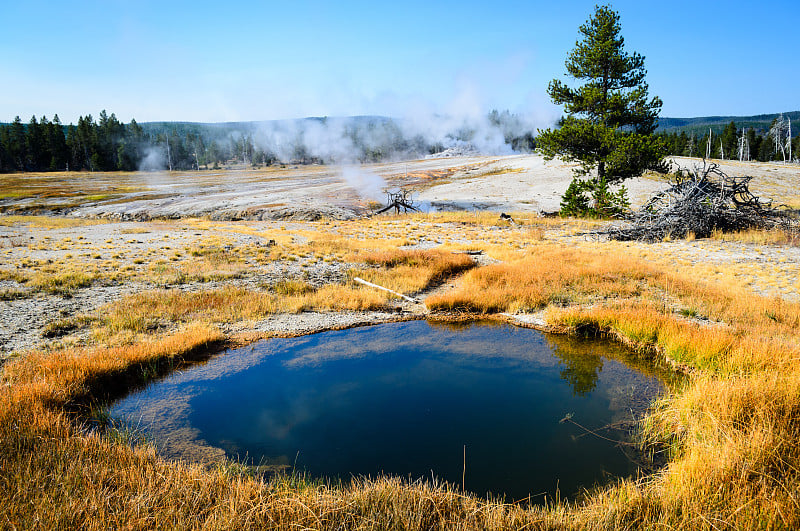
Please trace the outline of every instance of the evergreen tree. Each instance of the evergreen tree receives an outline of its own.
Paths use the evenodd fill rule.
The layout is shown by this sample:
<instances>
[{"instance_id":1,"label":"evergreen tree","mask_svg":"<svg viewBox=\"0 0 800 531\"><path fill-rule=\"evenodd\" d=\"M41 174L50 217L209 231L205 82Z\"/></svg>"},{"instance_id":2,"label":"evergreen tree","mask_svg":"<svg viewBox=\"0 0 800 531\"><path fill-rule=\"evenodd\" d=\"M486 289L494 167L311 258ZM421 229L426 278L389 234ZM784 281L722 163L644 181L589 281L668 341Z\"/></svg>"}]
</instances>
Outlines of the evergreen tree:
<instances>
[{"instance_id":1,"label":"evergreen tree","mask_svg":"<svg viewBox=\"0 0 800 531\"><path fill-rule=\"evenodd\" d=\"M67 132L65 140L68 152L67 165L67 169L76 170L80 168L80 164L78 163L79 151L79 147L77 137L77 128L71 123L67 128Z\"/></svg>"},{"instance_id":2,"label":"evergreen tree","mask_svg":"<svg viewBox=\"0 0 800 531\"><path fill-rule=\"evenodd\" d=\"M720 137L720 142L722 146L722 150L726 159L733 159L737 158L738 131L735 124L732 120L724 129Z\"/></svg>"},{"instance_id":3,"label":"evergreen tree","mask_svg":"<svg viewBox=\"0 0 800 531\"><path fill-rule=\"evenodd\" d=\"M753 153L757 153L757 160L763 162L771 160L774 156L773 145L768 137L763 136L759 136L758 151Z\"/></svg>"},{"instance_id":4,"label":"evergreen tree","mask_svg":"<svg viewBox=\"0 0 800 531\"><path fill-rule=\"evenodd\" d=\"M13 162L7 148L8 144L8 136L9 126L0 126L0 173L4 173L14 171L15 169Z\"/></svg>"},{"instance_id":5,"label":"evergreen tree","mask_svg":"<svg viewBox=\"0 0 800 531\"><path fill-rule=\"evenodd\" d=\"M709 159L714 158L715 151L715 142L718 142L717 138L710 129L700 140L697 147L698 151L698 156Z\"/></svg>"},{"instance_id":6,"label":"evergreen tree","mask_svg":"<svg viewBox=\"0 0 800 531\"><path fill-rule=\"evenodd\" d=\"M34 171L42 171L48 169L51 156L48 149L46 141L46 132L50 122L43 116L41 120L37 122L36 117L32 116L26 131L27 155L28 159L27 164L27 169Z\"/></svg>"},{"instance_id":7,"label":"evergreen tree","mask_svg":"<svg viewBox=\"0 0 800 531\"><path fill-rule=\"evenodd\" d=\"M98 153L98 145L97 126L91 114L85 117L79 116L78 123L75 132L75 161L74 170L82 169L92 171L97 171L101 169L99 166L101 159Z\"/></svg>"},{"instance_id":8,"label":"evergreen tree","mask_svg":"<svg viewBox=\"0 0 800 531\"><path fill-rule=\"evenodd\" d=\"M558 80L551 81L547 91L554 103L563 105L567 115L560 120L560 129L540 131L537 145L547 160L556 157L581 163L574 179L580 182L570 188L573 194L590 193L594 203L588 211L572 210L570 194L566 194L562 203L562 213L571 214L612 215L624 207L624 201L615 204L606 202L625 195L609 193L608 185L639 175L647 169L665 171L663 142L653 136L662 102L658 97L649 98L645 77L644 58L636 52L629 54L623 49L624 40L620 33L619 15L608 6L597 6L594 15L579 30L582 37L565 62L569 77L584 82L575 89Z\"/></svg>"},{"instance_id":9,"label":"evergreen tree","mask_svg":"<svg viewBox=\"0 0 800 531\"><path fill-rule=\"evenodd\" d=\"M51 157L49 164L49 169L55 171L64 170L68 163L68 151L65 139L64 129L57 114L55 114L47 132L47 142Z\"/></svg>"},{"instance_id":10,"label":"evergreen tree","mask_svg":"<svg viewBox=\"0 0 800 531\"><path fill-rule=\"evenodd\" d=\"M678 137L677 145L676 146L676 150L673 154L680 156L687 156L688 154L687 149L689 145L689 139L685 131L682 131Z\"/></svg>"},{"instance_id":11,"label":"evergreen tree","mask_svg":"<svg viewBox=\"0 0 800 531\"><path fill-rule=\"evenodd\" d=\"M9 127L8 132L7 151L15 169L21 171L25 171L25 163L27 159L27 147L25 129L19 116L17 116Z\"/></svg>"},{"instance_id":12,"label":"evergreen tree","mask_svg":"<svg viewBox=\"0 0 800 531\"><path fill-rule=\"evenodd\" d=\"M751 127L747 130L746 137L749 148L750 156L750 160L757 160L758 151L760 146L761 136L756 134L755 129Z\"/></svg>"},{"instance_id":13,"label":"evergreen tree","mask_svg":"<svg viewBox=\"0 0 800 531\"><path fill-rule=\"evenodd\" d=\"M128 126L122 126L123 132L123 138L117 149L117 165L119 169L126 171L132 171L137 170L143 157L144 152L149 142L141 126L132 118Z\"/></svg>"}]
</instances>

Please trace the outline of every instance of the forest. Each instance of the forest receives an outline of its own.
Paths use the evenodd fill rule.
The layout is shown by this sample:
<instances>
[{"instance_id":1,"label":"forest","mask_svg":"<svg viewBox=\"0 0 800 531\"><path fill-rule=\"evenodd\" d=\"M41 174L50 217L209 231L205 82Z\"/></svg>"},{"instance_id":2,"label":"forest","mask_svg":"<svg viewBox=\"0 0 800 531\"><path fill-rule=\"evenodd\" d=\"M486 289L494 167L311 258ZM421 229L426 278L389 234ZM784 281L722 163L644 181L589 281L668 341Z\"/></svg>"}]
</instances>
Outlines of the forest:
<instances>
[{"instance_id":1,"label":"forest","mask_svg":"<svg viewBox=\"0 0 800 531\"><path fill-rule=\"evenodd\" d=\"M659 133L665 145L666 151L669 155L748 161L793 161L800 158L800 124L796 124L794 132L789 118L781 114L772 120L769 127L742 127L731 121L720 131L715 132L713 127L708 127L704 135L696 134L696 127L687 127L679 132Z\"/></svg>"},{"instance_id":2,"label":"forest","mask_svg":"<svg viewBox=\"0 0 800 531\"><path fill-rule=\"evenodd\" d=\"M20 171L96 171L191 170L220 168L220 164L242 164L257 167L280 163L300 164L373 162L416 158L456 147L474 150L530 152L535 148L534 133L519 117L507 111L494 110L477 123L465 124L454 122L437 136L427 133L424 127L416 132L389 118L366 116L342 118L317 118L264 122L238 122L214 124L175 122L156 122L139 124L133 119L127 124L120 122L114 114L103 110L96 121L91 114L79 117L77 125L63 125L57 114L51 119L33 116L27 124L17 116L11 124L0 124L0 173Z\"/></svg>"}]
</instances>

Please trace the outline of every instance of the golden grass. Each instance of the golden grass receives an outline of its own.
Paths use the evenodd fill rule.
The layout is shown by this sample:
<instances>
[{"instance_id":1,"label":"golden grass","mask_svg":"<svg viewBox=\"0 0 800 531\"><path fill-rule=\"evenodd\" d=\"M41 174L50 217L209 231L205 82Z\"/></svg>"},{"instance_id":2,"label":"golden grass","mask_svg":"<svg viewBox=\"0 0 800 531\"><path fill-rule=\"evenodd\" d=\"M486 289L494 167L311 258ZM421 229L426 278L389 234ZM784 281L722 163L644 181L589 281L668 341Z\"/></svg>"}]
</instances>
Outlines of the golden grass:
<instances>
[{"instance_id":1,"label":"golden grass","mask_svg":"<svg viewBox=\"0 0 800 531\"><path fill-rule=\"evenodd\" d=\"M538 252L514 262L487 266L468 272L454 291L428 298L426 304L431 310L456 310L482 313L528 311L540 309L550 304L585 302L597 297L632 297L640 294L643 287L642 281L648 277L655 275L656 271L639 261L623 257L618 258L602 253L591 253L554 247L542 247Z\"/></svg>"},{"instance_id":2,"label":"golden grass","mask_svg":"<svg viewBox=\"0 0 800 531\"><path fill-rule=\"evenodd\" d=\"M130 330L141 332L156 329L163 321L180 322L187 322L191 320L215 320L219 322L228 322L249 319L257 319L276 312L278 308L275 298L268 293L251 291L243 288L228 287L219 290L195 292L185 292L177 289L152 291L135 294L111 305L108 311L104 313L106 324L112 331Z\"/></svg>"},{"instance_id":3,"label":"golden grass","mask_svg":"<svg viewBox=\"0 0 800 531\"><path fill-rule=\"evenodd\" d=\"M787 231L780 229L750 229L736 232L729 232L713 231L711 237L714 240L764 245L775 245L800 246L800 233Z\"/></svg>"},{"instance_id":4,"label":"golden grass","mask_svg":"<svg viewBox=\"0 0 800 531\"><path fill-rule=\"evenodd\" d=\"M0 216L0 226L13 226L23 224L39 228L67 228L108 223L106 220L96 219L71 218L51 216L33 215L8 215L6 216Z\"/></svg>"},{"instance_id":5,"label":"golden grass","mask_svg":"<svg viewBox=\"0 0 800 531\"><path fill-rule=\"evenodd\" d=\"M378 310L386 308L387 294L364 288L332 285L316 289L303 290L289 296L263 291L256 291L239 287L225 287L221 289L189 292L176 289L160 290L138 293L113 304L103 314L104 323L112 333L127 330L138 332L147 332L172 323L186 323L199 320L219 323L261 319L279 312L297 313L303 311L339 310L344 311Z\"/></svg>"},{"instance_id":6,"label":"golden grass","mask_svg":"<svg viewBox=\"0 0 800 531\"><path fill-rule=\"evenodd\" d=\"M302 281L288 279L267 287L266 292L230 286L215 290L183 291L176 289L149 291L130 296L112 305L103 313L106 326L113 332L128 330L143 332L155 330L164 325L200 320L218 322L230 322L261 319L271 314L285 312L344 310L357 311L385 309L392 295L351 283L343 285L327 285L316 288ZM416 292L473 266L474 262L466 255L437 251L386 251L364 255L364 260L378 268L351 272L351 277L360 275L385 287L404 292ZM150 269L174 285L199 278L196 272L192 278L182 277L183 271L161 264L157 264ZM158 274L154 268L160 268Z\"/></svg>"},{"instance_id":7,"label":"golden grass","mask_svg":"<svg viewBox=\"0 0 800 531\"><path fill-rule=\"evenodd\" d=\"M508 227L509 223L499 217L498 212L482 211L455 211L451 212L435 212L424 214L415 214L405 217L396 219L428 223L446 223L459 224L463 226L475 226L486 227L495 226ZM509 215L518 222L524 225L534 225L549 228L562 228L568 226L586 228L598 226L598 222L594 220L566 220L556 217L537 217L535 213L527 212L510 212Z\"/></svg>"},{"instance_id":8,"label":"golden grass","mask_svg":"<svg viewBox=\"0 0 800 531\"><path fill-rule=\"evenodd\" d=\"M46 274L42 273L35 274L30 281L30 285L37 290L52 294L67 295L72 293L76 290L91 285L95 278L92 274L82 271L73 270L59 273Z\"/></svg>"},{"instance_id":9,"label":"golden grass","mask_svg":"<svg viewBox=\"0 0 800 531\"><path fill-rule=\"evenodd\" d=\"M357 272L356 276L362 277L366 280L399 292L408 294L418 292L435 285L452 276L472 268L476 265L470 256L435 250L416 250L404 251L394 250L373 253L366 255L364 259L367 264L378 266L380 269L364 270Z\"/></svg>"},{"instance_id":10,"label":"golden grass","mask_svg":"<svg viewBox=\"0 0 800 531\"><path fill-rule=\"evenodd\" d=\"M523 168L500 167L498 168L492 169L478 175L481 177L500 175L511 173L521 173L525 171Z\"/></svg>"},{"instance_id":11,"label":"golden grass","mask_svg":"<svg viewBox=\"0 0 800 531\"><path fill-rule=\"evenodd\" d=\"M38 399L48 403L60 403L64 405L84 397L92 397L94 393L106 393L125 390L105 387L96 389L90 389L93 382L99 382L154 363L160 363L189 355L198 350L206 349L222 341L223 337L218 330L202 324L195 324L182 331L160 339L138 341L134 344L112 348L70 349L54 352L34 351L12 361L3 367L3 381L11 387L12 395ZM139 374L140 379L147 376Z\"/></svg>"},{"instance_id":12,"label":"golden grass","mask_svg":"<svg viewBox=\"0 0 800 531\"><path fill-rule=\"evenodd\" d=\"M0 281L11 281L19 283L25 283L30 280L29 276L25 273L21 271L17 270L4 269L0 269Z\"/></svg>"}]
</instances>

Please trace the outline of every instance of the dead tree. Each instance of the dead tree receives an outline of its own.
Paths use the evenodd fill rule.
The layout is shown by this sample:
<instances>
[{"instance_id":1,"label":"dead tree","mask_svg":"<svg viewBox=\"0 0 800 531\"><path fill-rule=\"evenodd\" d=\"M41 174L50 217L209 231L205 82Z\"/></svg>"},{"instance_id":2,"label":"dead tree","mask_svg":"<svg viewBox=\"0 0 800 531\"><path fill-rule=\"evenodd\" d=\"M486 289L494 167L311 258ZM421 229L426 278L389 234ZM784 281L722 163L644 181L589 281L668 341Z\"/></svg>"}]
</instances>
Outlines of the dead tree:
<instances>
[{"instance_id":1,"label":"dead tree","mask_svg":"<svg viewBox=\"0 0 800 531\"><path fill-rule=\"evenodd\" d=\"M387 192L387 206L377 211L376 214L379 214L385 212L394 208L396 214L399 214L401 207L406 214L410 210L420 212L419 208L414 205L410 190L401 190L397 192Z\"/></svg>"},{"instance_id":2,"label":"dead tree","mask_svg":"<svg viewBox=\"0 0 800 531\"><path fill-rule=\"evenodd\" d=\"M738 155L740 161L750 161L750 154L749 141L747 137L747 130L743 128L741 136L738 140Z\"/></svg>"},{"instance_id":3,"label":"dead tree","mask_svg":"<svg viewBox=\"0 0 800 531\"><path fill-rule=\"evenodd\" d=\"M748 185L752 177L730 177L720 170L717 164L704 161L703 168L681 169L675 172L675 184L668 189L656 194L644 204L640 210L629 216L629 226L613 228L606 233L610 238L623 241L636 240L650 242L661 241L668 237L683 238L690 234L700 237L708 237L716 230L727 232L756 228L778 228L792 232L798 232L798 222L785 207L773 207L771 202L763 202L750 191Z\"/></svg>"},{"instance_id":4,"label":"dead tree","mask_svg":"<svg viewBox=\"0 0 800 531\"><path fill-rule=\"evenodd\" d=\"M775 142L775 146L774 153L781 152L785 164L787 155L787 146L788 148L790 162L791 160L791 122L785 118L782 113L776 118L770 129L769 134Z\"/></svg>"},{"instance_id":5,"label":"dead tree","mask_svg":"<svg viewBox=\"0 0 800 531\"><path fill-rule=\"evenodd\" d=\"M169 140L169 136L167 133L166 138L166 142L168 166L169 171L173 171L172 163L170 145Z\"/></svg>"}]
</instances>

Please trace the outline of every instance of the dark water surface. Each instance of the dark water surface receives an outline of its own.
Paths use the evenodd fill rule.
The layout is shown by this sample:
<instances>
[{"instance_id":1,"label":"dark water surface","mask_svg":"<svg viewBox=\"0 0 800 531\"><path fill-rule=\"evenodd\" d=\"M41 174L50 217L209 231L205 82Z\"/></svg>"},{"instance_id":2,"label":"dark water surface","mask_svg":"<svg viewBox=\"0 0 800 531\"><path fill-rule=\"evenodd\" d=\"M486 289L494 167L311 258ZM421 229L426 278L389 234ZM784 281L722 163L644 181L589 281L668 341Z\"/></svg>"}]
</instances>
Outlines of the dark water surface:
<instances>
[{"instance_id":1,"label":"dark water surface","mask_svg":"<svg viewBox=\"0 0 800 531\"><path fill-rule=\"evenodd\" d=\"M314 334L298 338L268 340L215 357L207 363L173 375L115 404L110 414L144 429L168 455L193 457L209 446L224 450L227 455L263 465L292 465L314 476L348 479L352 476L387 474L417 479L434 477L461 485L463 472L467 491L505 495L510 502L532 496L540 502L543 494L569 496L615 477L636 474L636 467L623 447L590 434L570 422L558 422L565 417L593 430L632 419L662 388L662 382L647 368L634 369L625 363L625 350L609 342L553 336L504 324L437 325L421 320ZM598 433L613 439L623 436L621 432L606 429Z\"/></svg>"}]
</instances>

